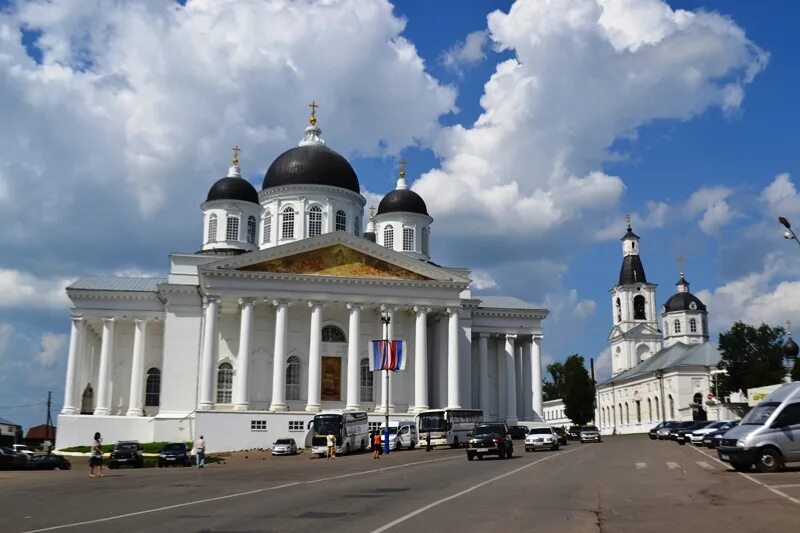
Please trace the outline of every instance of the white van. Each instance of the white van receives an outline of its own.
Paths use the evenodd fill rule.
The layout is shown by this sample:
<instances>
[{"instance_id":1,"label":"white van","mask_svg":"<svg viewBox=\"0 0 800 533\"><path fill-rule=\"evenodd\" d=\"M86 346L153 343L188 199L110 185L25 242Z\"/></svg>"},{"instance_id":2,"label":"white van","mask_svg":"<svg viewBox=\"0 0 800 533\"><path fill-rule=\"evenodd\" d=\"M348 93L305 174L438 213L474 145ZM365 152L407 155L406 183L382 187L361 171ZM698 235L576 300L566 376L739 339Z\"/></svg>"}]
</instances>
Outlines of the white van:
<instances>
[{"instance_id":1,"label":"white van","mask_svg":"<svg viewBox=\"0 0 800 533\"><path fill-rule=\"evenodd\" d=\"M416 423L412 420L389 420L389 442L390 450L413 449L419 444L419 437ZM381 434L382 442L386 440L384 431L386 426L381 426Z\"/></svg>"}]
</instances>

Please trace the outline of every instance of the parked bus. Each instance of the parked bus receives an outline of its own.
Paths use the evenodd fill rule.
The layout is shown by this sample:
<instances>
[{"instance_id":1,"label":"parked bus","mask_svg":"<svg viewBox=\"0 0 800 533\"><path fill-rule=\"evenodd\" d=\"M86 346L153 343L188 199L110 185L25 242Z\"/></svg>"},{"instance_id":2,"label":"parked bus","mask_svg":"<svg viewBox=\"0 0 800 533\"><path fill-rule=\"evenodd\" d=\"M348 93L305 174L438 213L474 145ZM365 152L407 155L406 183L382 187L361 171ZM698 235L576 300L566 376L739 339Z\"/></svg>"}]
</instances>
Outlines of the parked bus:
<instances>
[{"instance_id":1,"label":"parked bus","mask_svg":"<svg viewBox=\"0 0 800 533\"><path fill-rule=\"evenodd\" d=\"M434 409L421 412L416 417L417 426L420 440L420 446L427 445L428 434L430 434L431 446L448 445L455 448L465 444L468 439L468 435L472 430L475 424L483 422L483 411L478 409L449 409Z\"/></svg>"},{"instance_id":2,"label":"parked bus","mask_svg":"<svg viewBox=\"0 0 800 533\"><path fill-rule=\"evenodd\" d=\"M366 411L354 411L330 410L321 412L315 415L311 423L312 431L312 453L317 454L321 457L327 455L327 435L332 432L336 438L336 454L358 451L366 451L368 444L368 419Z\"/></svg>"}]
</instances>

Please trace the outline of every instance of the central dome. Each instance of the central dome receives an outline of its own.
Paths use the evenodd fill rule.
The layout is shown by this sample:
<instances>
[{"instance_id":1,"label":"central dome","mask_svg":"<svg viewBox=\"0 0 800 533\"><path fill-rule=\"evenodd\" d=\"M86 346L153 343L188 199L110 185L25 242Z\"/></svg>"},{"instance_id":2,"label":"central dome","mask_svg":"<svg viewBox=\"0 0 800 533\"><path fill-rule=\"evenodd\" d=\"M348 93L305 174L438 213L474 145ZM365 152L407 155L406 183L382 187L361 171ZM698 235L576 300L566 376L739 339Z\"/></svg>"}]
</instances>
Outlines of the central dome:
<instances>
[{"instance_id":1,"label":"central dome","mask_svg":"<svg viewBox=\"0 0 800 533\"><path fill-rule=\"evenodd\" d=\"M396 189L383 197L379 204L377 214L379 215L391 212L407 212L428 215L426 205L423 199L416 193L409 189Z\"/></svg>"},{"instance_id":2,"label":"central dome","mask_svg":"<svg viewBox=\"0 0 800 533\"><path fill-rule=\"evenodd\" d=\"M288 185L322 185L347 189L360 195L360 186L356 173L350 164L342 155L322 144L310 144L289 149L278 157L270 166L265 175L263 183L263 189Z\"/></svg>"}]
</instances>

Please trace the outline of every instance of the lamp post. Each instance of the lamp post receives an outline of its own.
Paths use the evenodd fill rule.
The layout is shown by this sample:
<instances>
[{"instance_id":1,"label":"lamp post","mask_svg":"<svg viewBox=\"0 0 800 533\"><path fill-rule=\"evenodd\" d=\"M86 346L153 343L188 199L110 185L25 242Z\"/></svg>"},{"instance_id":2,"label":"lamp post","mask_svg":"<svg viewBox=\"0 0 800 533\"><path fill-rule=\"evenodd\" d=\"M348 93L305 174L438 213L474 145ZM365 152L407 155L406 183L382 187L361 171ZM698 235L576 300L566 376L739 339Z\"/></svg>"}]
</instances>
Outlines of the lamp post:
<instances>
[{"instance_id":1,"label":"lamp post","mask_svg":"<svg viewBox=\"0 0 800 533\"><path fill-rule=\"evenodd\" d=\"M788 230L784 234L784 238L790 240L794 240L800 247L800 240L798 240L797 236L793 230L792 231L791 225L787 218L783 216L778 217L779 222Z\"/></svg>"},{"instance_id":2,"label":"lamp post","mask_svg":"<svg viewBox=\"0 0 800 533\"><path fill-rule=\"evenodd\" d=\"M786 373L785 380L787 383L792 381L791 375L794 364L796 364L796 359L800 350L800 346L793 340L791 330L791 321L787 321L787 339L782 348L783 353L786 363L785 362Z\"/></svg>"},{"instance_id":3,"label":"lamp post","mask_svg":"<svg viewBox=\"0 0 800 533\"><path fill-rule=\"evenodd\" d=\"M386 364L384 371L385 378L384 382L386 389L385 421L383 449L384 453L388 455L390 451L389 409L390 389L389 391L390 382L388 364L388 353L384 353L383 360ZM383 329L384 350L390 351L389 326L391 319L389 315L388 310L384 310L381 315L382 331Z\"/></svg>"}]
</instances>

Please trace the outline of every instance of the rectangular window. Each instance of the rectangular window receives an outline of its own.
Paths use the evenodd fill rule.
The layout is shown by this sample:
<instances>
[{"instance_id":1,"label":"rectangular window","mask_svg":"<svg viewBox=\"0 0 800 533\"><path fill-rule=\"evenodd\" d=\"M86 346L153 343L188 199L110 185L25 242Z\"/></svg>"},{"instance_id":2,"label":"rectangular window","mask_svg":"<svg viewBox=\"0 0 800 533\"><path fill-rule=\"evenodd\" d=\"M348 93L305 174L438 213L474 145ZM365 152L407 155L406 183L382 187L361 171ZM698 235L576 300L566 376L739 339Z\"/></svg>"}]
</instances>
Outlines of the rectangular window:
<instances>
[{"instance_id":1,"label":"rectangular window","mask_svg":"<svg viewBox=\"0 0 800 533\"><path fill-rule=\"evenodd\" d=\"M239 241L239 218L235 216L227 216L226 241Z\"/></svg>"},{"instance_id":2,"label":"rectangular window","mask_svg":"<svg viewBox=\"0 0 800 533\"><path fill-rule=\"evenodd\" d=\"M403 228L403 251L415 251L415 245L414 241L415 239L415 233L413 228Z\"/></svg>"},{"instance_id":3,"label":"rectangular window","mask_svg":"<svg viewBox=\"0 0 800 533\"><path fill-rule=\"evenodd\" d=\"M251 431L267 431L267 421L265 420L251 420Z\"/></svg>"},{"instance_id":4,"label":"rectangular window","mask_svg":"<svg viewBox=\"0 0 800 533\"><path fill-rule=\"evenodd\" d=\"M263 237L262 239L265 244L271 242L271 216L268 212L263 221Z\"/></svg>"},{"instance_id":5,"label":"rectangular window","mask_svg":"<svg viewBox=\"0 0 800 533\"><path fill-rule=\"evenodd\" d=\"M305 425L303 421L290 421L288 422L289 426L288 427L289 431L302 431L305 429Z\"/></svg>"},{"instance_id":6,"label":"rectangular window","mask_svg":"<svg viewBox=\"0 0 800 533\"><path fill-rule=\"evenodd\" d=\"M370 421L368 424L368 430L371 432L375 431L381 428L382 422L374 422Z\"/></svg>"}]
</instances>

